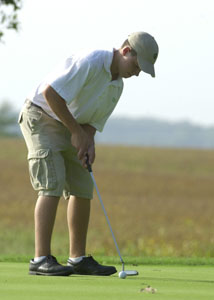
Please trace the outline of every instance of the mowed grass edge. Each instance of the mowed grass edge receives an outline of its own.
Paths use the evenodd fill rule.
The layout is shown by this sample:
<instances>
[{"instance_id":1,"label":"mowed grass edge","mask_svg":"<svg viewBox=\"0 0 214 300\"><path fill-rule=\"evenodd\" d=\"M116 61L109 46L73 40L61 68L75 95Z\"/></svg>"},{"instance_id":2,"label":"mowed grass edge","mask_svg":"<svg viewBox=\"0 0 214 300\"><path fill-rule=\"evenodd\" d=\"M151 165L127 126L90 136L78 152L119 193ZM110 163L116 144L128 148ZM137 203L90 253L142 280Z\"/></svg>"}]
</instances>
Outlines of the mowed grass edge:
<instances>
[{"instance_id":1,"label":"mowed grass edge","mask_svg":"<svg viewBox=\"0 0 214 300\"><path fill-rule=\"evenodd\" d=\"M212 258L200 257L202 258L196 257L138 257L132 256L126 257L126 255L123 259L125 263L125 265L131 265L135 267L140 266L150 265L181 266L214 266L214 259ZM28 263L32 257L30 256L18 256L12 255L14 256L6 255L0 255L0 263L5 262ZM96 255L95 257L97 261L98 261L103 264L120 264L120 259L116 256L102 256ZM68 258L67 256L57 256L58 261L62 263L66 262Z\"/></svg>"}]
</instances>

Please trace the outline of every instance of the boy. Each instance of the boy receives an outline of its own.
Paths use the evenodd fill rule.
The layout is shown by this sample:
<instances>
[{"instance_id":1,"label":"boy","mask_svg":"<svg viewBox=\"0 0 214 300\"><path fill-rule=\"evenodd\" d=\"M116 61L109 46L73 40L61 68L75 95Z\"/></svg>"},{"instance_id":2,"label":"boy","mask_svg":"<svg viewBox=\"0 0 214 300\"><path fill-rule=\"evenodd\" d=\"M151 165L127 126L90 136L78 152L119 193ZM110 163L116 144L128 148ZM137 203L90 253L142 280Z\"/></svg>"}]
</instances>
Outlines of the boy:
<instances>
[{"instance_id":1,"label":"boy","mask_svg":"<svg viewBox=\"0 0 214 300\"><path fill-rule=\"evenodd\" d=\"M43 80L33 93L27 99L20 115L19 122L28 150L28 157L30 177L34 189L38 191L38 197L35 209L35 257L30 261L29 274L40 275L60 275L64 276L72 274L105 275L115 274L116 270L114 266L103 266L94 260L92 256L85 256L86 242L90 211L90 200L93 196L93 183L86 167L86 157L89 156L89 163L93 164L95 157L95 147L94 138L96 130L102 131L106 121L114 109L121 95L123 88L123 78L128 78L134 75L138 76L141 70L155 77L154 64L158 55L158 45L152 36L144 32L136 32L129 36L120 49L106 50L98 50L72 56L68 58ZM60 265L51 253L51 239L58 203L62 193L68 201L67 216L70 244L70 251L67 266Z\"/></svg>"}]
</instances>

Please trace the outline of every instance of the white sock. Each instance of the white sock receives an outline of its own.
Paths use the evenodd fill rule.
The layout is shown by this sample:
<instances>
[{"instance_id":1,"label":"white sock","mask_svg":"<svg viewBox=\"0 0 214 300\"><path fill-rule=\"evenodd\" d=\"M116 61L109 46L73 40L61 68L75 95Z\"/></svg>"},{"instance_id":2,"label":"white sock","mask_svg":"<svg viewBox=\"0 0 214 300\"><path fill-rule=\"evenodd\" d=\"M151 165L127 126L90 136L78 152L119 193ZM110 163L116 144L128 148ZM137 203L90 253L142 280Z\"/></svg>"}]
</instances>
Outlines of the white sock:
<instances>
[{"instance_id":1,"label":"white sock","mask_svg":"<svg viewBox=\"0 0 214 300\"><path fill-rule=\"evenodd\" d=\"M78 262L82 261L83 258L87 256L81 256L79 257L74 257L76 258L69 257L69 261L70 260L75 264L76 263L80 263Z\"/></svg>"},{"instance_id":2,"label":"white sock","mask_svg":"<svg viewBox=\"0 0 214 300\"><path fill-rule=\"evenodd\" d=\"M34 258L34 262L38 263L42 261L46 256L39 256L41 257L36 257Z\"/></svg>"}]
</instances>

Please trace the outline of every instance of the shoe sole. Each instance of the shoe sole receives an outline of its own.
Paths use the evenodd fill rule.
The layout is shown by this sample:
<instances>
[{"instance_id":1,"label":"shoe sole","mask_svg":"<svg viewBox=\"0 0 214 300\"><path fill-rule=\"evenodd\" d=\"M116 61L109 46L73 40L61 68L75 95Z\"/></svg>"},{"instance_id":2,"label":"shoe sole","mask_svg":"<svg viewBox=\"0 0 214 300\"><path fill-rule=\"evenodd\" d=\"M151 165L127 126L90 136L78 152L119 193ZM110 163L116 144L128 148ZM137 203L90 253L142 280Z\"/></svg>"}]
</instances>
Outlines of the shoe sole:
<instances>
[{"instance_id":1,"label":"shoe sole","mask_svg":"<svg viewBox=\"0 0 214 300\"><path fill-rule=\"evenodd\" d=\"M64 272L58 273L60 272L56 273L47 273L35 271L29 271L29 273L27 274L32 275L36 275L51 276L68 276L74 274L74 272Z\"/></svg>"},{"instance_id":2,"label":"shoe sole","mask_svg":"<svg viewBox=\"0 0 214 300\"><path fill-rule=\"evenodd\" d=\"M94 276L109 276L114 274L118 272L117 271L104 273L92 273L88 274L90 273L76 272L74 270L74 274L79 275L87 275L91 276L89 275Z\"/></svg>"}]
</instances>

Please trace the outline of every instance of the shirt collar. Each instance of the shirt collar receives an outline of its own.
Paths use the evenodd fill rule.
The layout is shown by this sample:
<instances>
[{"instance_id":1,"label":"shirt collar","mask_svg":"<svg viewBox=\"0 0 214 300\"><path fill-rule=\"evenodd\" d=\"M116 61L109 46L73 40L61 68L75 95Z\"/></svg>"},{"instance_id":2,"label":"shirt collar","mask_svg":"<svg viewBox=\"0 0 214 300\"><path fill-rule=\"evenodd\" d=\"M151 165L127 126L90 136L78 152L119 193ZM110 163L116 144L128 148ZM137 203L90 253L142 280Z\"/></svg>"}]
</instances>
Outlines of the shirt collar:
<instances>
[{"instance_id":1,"label":"shirt collar","mask_svg":"<svg viewBox=\"0 0 214 300\"><path fill-rule=\"evenodd\" d=\"M112 78L112 77L110 68L112 63L114 51L116 49L112 48L114 49L107 51L106 50L107 54L105 57L104 64L105 69L109 75L110 81ZM123 81L121 77L120 77L116 80L112 81L112 85L119 86L123 83Z\"/></svg>"},{"instance_id":2,"label":"shirt collar","mask_svg":"<svg viewBox=\"0 0 214 300\"><path fill-rule=\"evenodd\" d=\"M107 53L106 57L105 55L104 66L106 71L111 75L111 71L110 70L111 64L113 59L114 49L113 49L109 51L106 51Z\"/></svg>"}]
</instances>

